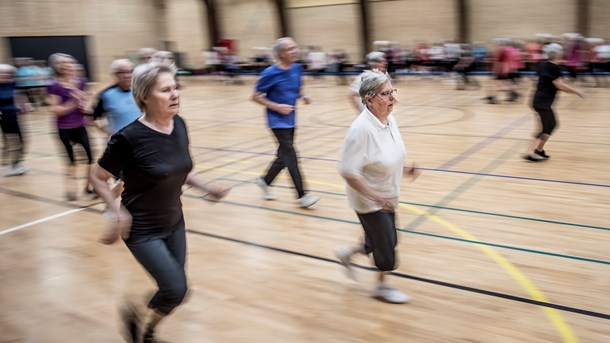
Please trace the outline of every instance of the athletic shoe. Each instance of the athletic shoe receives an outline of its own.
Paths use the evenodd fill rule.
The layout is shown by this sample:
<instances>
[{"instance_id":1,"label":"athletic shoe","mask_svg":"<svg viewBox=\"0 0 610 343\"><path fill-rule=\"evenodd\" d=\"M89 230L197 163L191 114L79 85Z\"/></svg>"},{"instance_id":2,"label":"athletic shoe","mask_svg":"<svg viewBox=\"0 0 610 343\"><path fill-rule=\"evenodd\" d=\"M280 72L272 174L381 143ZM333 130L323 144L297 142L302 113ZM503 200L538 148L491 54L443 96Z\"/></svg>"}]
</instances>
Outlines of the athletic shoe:
<instances>
[{"instance_id":1,"label":"athletic shoe","mask_svg":"<svg viewBox=\"0 0 610 343\"><path fill-rule=\"evenodd\" d=\"M318 202L320 198L315 196L309 195L306 194L297 200L299 207L304 208L308 208Z\"/></svg>"},{"instance_id":2,"label":"athletic shoe","mask_svg":"<svg viewBox=\"0 0 610 343\"><path fill-rule=\"evenodd\" d=\"M545 161L546 159L536 154L529 153L524 155L523 154L523 158L527 161L532 162L538 162Z\"/></svg>"},{"instance_id":3,"label":"athletic shoe","mask_svg":"<svg viewBox=\"0 0 610 343\"><path fill-rule=\"evenodd\" d=\"M272 200L276 199L275 195L273 193L270 188L270 187L265 181L263 177L260 177L256 179L256 183L261 189L263 193L263 199L268 200Z\"/></svg>"},{"instance_id":4,"label":"athletic shoe","mask_svg":"<svg viewBox=\"0 0 610 343\"><path fill-rule=\"evenodd\" d=\"M167 343L167 342L159 340L160 339L155 338L154 331L152 330L147 330L144 334L142 342L145 343Z\"/></svg>"},{"instance_id":5,"label":"athletic shoe","mask_svg":"<svg viewBox=\"0 0 610 343\"><path fill-rule=\"evenodd\" d=\"M334 250L334 253L343 267L345 267L345 271L347 276L354 281L357 281L356 275L350 261L352 255L353 255L352 251L348 248L344 247L341 247Z\"/></svg>"},{"instance_id":6,"label":"athletic shoe","mask_svg":"<svg viewBox=\"0 0 610 343\"><path fill-rule=\"evenodd\" d=\"M547 155L544 150L534 150L534 154L535 154L543 158L544 159L549 159L550 157L550 155Z\"/></svg>"},{"instance_id":7,"label":"athletic shoe","mask_svg":"<svg viewBox=\"0 0 610 343\"><path fill-rule=\"evenodd\" d=\"M374 291L373 293L373 297L381 301L382 301L394 304L401 304L409 302L411 299L411 297L404 293L384 283L380 283Z\"/></svg>"},{"instance_id":8,"label":"athletic shoe","mask_svg":"<svg viewBox=\"0 0 610 343\"><path fill-rule=\"evenodd\" d=\"M10 167L6 170L5 169L4 176L7 177L16 176L21 175L26 173L30 170L29 169L19 164L17 164Z\"/></svg>"},{"instance_id":9,"label":"athletic shoe","mask_svg":"<svg viewBox=\"0 0 610 343\"><path fill-rule=\"evenodd\" d=\"M132 343L140 343L140 325L141 327L140 319L138 313L133 304L127 302L119 311L122 328L122 332L123 336L127 342Z\"/></svg>"}]
</instances>

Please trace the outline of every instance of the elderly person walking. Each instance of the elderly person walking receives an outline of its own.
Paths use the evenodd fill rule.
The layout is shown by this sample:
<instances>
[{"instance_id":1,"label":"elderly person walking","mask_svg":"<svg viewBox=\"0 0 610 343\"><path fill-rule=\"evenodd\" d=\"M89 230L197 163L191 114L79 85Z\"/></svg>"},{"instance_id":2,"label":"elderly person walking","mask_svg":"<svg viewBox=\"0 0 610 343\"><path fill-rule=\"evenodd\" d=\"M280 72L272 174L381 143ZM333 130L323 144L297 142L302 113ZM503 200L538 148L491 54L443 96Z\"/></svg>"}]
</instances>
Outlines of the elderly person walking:
<instances>
[{"instance_id":1,"label":"elderly person walking","mask_svg":"<svg viewBox=\"0 0 610 343\"><path fill-rule=\"evenodd\" d=\"M152 63L139 65L134 71L132 89L135 102L144 115L112 136L103 155L91 172L91 180L96 190L106 203L110 213L111 224L101 239L104 244L111 244L121 237L133 255L154 279L159 288L148 303L149 312L143 319L128 305L123 312L123 319L128 331L128 342L155 342L154 333L156 326L181 303L185 296L187 289L185 270L186 246L185 223L181 204L182 185L187 184L207 192L212 199L220 199L229 192L227 187L210 185L197 178L192 170L193 164L189 149L189 139L185 122L178 114L180 99L174 76L176 71L173 65ZM116 203L107 181L111 178L120 176L125 183L120 208Z\"/></svg>"},{"instance_id":2,"label":"elderly person walking","mask_svg":"<svg viewBox=\"0 0 610 343\"><path fill-rule=\"evenodd\" d=\"M418 174L414 166L405 168L406 150L395 119L391 114L396 102L396 91L393 87L389 75L380 71L365 71L361 77L362 81L359 93L365 108L352 124L347 133L342 151L340 163L340 173L347 183L346 190L349 203L356 213L364 230L364 242L352 248L339 248L335 252L343 266L347 268L348 274L354 279L350 258L356 253L373 254L374 262L379 271L378 284L373 293L374 298L391 303L404 303L409 301L410 297L386 283L386 274L397 268L398 263L396 255L397 235L395 223L395 212L397 207L402 174L408 174L415 178Z\"/></svg>"},{"instance_id":3,"label":"elderly person walking","mask_svg":"<svg viewBox=\"0 0 610 343\"><path fill-rule=\"evenodd\" d=\"M310 104L310 99L303 94L302 83L302 67L296 62L299 57L299 50L295 41L291 37L277 39L272 48L277 62L263 71L256 84L252 100L266 108L268 125L274 134L278 142L277 156L269 168L265 176L257 179L258 186L262 189L264 199L271 200L275 198L269 187L276 177L283 169L287 168L293 181L297 194L297 205L303 208L308 208L320 199L305 192L297 155L294 147L296 102L301 98L305 104Z\"/></svg>"},{"instance_id":4,"label":"elderly person walking","mask_svg":"<svg viewBox=\"0 0 610 343\"><path fill-rule=\"evenodd\" d=\"M552 107L554 101L558 90L577 95L584 99L584 94L582 90L571 86L562 81L562 73L558 64L562 57L563 53L563 47L555 42L544 46L544 51L549 60L539 63L537 73L539 78L533 100L533 107L540 117L541 130L532 141L527 152L523 157L526 160L532 162L538 162L546 160L550 158L544 149L546 143L556 127L557 123L555 114Z\"/></svg>"}]
</instances>

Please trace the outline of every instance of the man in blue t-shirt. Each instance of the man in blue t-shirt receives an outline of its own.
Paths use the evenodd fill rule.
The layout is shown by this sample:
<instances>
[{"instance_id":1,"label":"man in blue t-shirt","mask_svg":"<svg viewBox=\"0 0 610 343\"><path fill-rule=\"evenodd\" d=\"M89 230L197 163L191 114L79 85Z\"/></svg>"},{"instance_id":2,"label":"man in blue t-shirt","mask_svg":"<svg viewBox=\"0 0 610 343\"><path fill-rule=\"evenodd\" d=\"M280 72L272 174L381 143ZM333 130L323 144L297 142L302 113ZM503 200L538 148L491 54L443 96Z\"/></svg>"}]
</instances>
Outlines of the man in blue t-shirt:
<instances>
[{"instance_id":1,"label":"man in blue t-shirt","mask_svg":"<svg viewBox=\"0 0 610 343\"><path fill-rule=\"evenodd\" d=\"M302 66L296 63L299 57L299 52L296 42L290 37L277 39L272 48L276 63L263 71L256 84L252 100L266 107L268 126L273 132L278 142L277 156L269 168L265 176L257 179L257 183L262 190L264 199L271 200L275 198L269 187L277 175L286 167L289 171L298 195L298 206L308 208L317 202L319 198L305 193L297 156L293 145L295 129L295 108L298 98L302 99L305 104L309 104L311 100L302 93Z\"/></svg>"}]
</instances>

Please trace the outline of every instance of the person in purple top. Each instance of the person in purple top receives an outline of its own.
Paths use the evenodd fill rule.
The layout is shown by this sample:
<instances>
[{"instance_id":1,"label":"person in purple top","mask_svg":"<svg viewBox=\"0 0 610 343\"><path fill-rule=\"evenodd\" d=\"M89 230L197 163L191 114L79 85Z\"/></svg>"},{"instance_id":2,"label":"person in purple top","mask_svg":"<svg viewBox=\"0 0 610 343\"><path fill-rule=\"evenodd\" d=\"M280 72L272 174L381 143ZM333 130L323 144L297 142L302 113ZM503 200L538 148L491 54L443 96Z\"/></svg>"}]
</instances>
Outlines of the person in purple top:
<instances>
[{"instance_id":1,"label":"person in purple top","mask_svg":"<svg viewBox=\"0 0 610 343\"><path fill-rule=\"evenodd\" d=\"M78 76L76 61L71 55L57 53L50 56L49 63L58 76L47 88L48 98L51 113L55 114L59 137L66 150L69 160L66 184L66 197L69 202L77 199L76 192L76 161L73 148L73 144L80 144L86 153L88 163L87 172L88 176L93 159L88 135L84 123L84 118L87 106L86 81ZM95 195L88 177L85 194L91 197Z\"/></svg>"},{"instance_id":2,"label":"person in purple top","mask_svg":"<svg viewBox=\"0 0 610 343\"><path fill-rule=\"evenodd\" d=\"M268 125L274 134L278 142L278 146L276 158L270 166L264 177L258 178L256 182L263 192L263 199L270 200L275 198L270 189L271 184L279 173L285 168L287 168L294 183L297 194L297 205L303 208L308 208L317 202L319 198L305 193L302 177L298 162L298 158L294 147L295 121L295 112L297 100L302 99L305 104L309 104L311 100L302 93L302 66L296 62L299 57L299 50L294 40L288 37L277 39L272 48L273 52L277 62L263 71L257 81L252 100L266 108Z\"/></svg>"}]
</instances>

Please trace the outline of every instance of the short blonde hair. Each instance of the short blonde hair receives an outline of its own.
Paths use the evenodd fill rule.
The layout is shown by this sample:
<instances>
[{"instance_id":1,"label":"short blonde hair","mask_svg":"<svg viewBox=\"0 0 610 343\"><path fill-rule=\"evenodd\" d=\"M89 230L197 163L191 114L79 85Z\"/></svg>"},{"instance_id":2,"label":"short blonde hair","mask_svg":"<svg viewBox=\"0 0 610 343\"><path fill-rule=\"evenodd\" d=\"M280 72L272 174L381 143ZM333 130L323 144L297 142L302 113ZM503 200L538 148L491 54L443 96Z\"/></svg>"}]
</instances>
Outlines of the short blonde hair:
<instances>
[{"instance_id":1,"label":"short blonde hair","mask_svg":"<svg viewBox=\"0 0 610 343\"><path fill-rule=\"evenodd\" d=\"M174 77L176 73L176 69L174 65L167 63L158 63L154 62L147 64L142 64L136 67L133 73L132 82L132 94L138 108L144 113L145 111L145 105L144 101L151 93L154 86L155 85L160 74L165 73L169 73Z\"/></svg>"}]
</instances>

